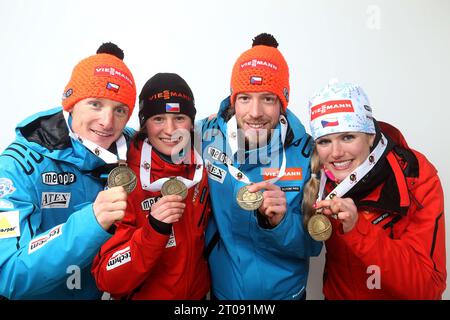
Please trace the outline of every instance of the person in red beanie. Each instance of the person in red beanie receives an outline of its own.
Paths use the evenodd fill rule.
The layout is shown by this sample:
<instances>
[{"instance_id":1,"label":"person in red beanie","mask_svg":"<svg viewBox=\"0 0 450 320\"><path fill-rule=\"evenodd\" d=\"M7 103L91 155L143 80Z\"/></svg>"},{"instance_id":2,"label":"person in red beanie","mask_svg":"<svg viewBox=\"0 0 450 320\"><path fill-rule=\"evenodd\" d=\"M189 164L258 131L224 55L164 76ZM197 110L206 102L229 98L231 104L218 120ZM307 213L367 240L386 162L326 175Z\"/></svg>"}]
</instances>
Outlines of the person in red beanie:
<instances>
[{"instance_id":1,"label":"person in red beanie","mask_svg":"<svg viewBox=\"0 0 450 320\"><path fill-rule=\"evenodd\" d=\"M300 206L304 181L309 177L309 159L311 147L310 139L300 121L288 108L290 87L288 66L278 47L278 43L272 35L261 34L254 38L252 47L240 55L234 65L231 77L231 95L223 101L216 118L201 122L204 161L207 166L213 214L206 233L206 251L210 267L212 283L212 297L222 300L253 299L277 299L296 300L305 298L310 255L319 255L322 243L313 241L303 227Z\"/></svg>"},{"instance_id":2,"label":"person in red beanie","mask_svg":"<svg viewBox=\"0 0 450 320\"><path fill-rule=\"evenodd\" d=\"M123 219L127 195L122 186L112 187L104 192L105 180L101 177L118 164L118 160L126 160L128 144L134 131L125 127L134 107L136 96L136 89L132 74L123 61L123 51L114 44L108 43L101 45L96 54L79 62L73 70L72 75L64 91L61 107L38 113L21 122L16 129L16 140L7 147L0 156L0 295L10 299L98 299L101 295L90 272L90 266L94 256L100 247L111 235L108 231L114 222Z\"/></svg>"},{"instance_id":3,"label":"person in red beanie","mask_svg":"<svg viewBox=\"0 0 450 320\"><path fill-rule=\"evenodd\" d=\"M446 286L446 264L444 196L440 180L436 169L423 154L409 147L401 132L392 125L376 120L371 112L373 108L362 88L356 84L332 82L310 98L310 124L315 146L311 162L312 177L305 185L303 206L308 226L317 231L326 230L320 226L328 223L327 235L324 239L327 251L324 271L323 292L327 300L357 300L441 299Z\"/></svg>"},{"instance_id":4,"label":"person in red beanie","mask_svg":"<svg viewBox=\"0 0 450 320\"><path fill-rule=\"evenodd\" d=\"M126 213L124 219L116 224L117 228L114 236L103 245L93 263L92 272L100 289L110 293L114 299L159 299L196 300L204 298L209 290L210 283L207 263L203 255L204 245L204 233L210 212L209 195L206 172L201 157L193 147L193 125L196 112L193 94L187 83L179 75L171 73L158 73L146 82L139 97L140 106L139 117L141 127L129 152L129 165L137 177L137 188L128 196Z\"/></svg>"}]
</instances>

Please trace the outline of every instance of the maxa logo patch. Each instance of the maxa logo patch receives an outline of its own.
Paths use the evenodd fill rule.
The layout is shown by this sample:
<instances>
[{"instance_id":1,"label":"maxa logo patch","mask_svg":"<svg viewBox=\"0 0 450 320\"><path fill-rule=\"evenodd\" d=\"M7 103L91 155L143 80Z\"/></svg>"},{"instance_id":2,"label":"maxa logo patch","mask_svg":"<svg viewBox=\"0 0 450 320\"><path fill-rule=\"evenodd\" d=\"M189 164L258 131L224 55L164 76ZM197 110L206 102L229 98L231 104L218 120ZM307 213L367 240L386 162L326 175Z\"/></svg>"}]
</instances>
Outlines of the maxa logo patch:
<instances>
[{"instance_id":1,"label":"maxa logo patch","mask_svg":"<svg viewBox=\"0 0 450 320\"><path fill-rule=\"evenodd\" d=\"M63 172L59 173L55 172L46 172L41 174L43 184L50 185L69 185L75 182L76 182L76 176L74 173L68 172Z\"/></svg>"},{"instance_id":2,"label":"maxa logo patch","mask_svg":"<svg viewBox=\"0 0 450 320\"><path fill-rule=\"evenodd\" d=\"M68 208L69 206L70 199L71 195L71 193L49 192L43 192L42 195L41 208Z\"/></svg>"},{"instance_id":3,"label":"maxa logo patch","mask_svg":"<svg viewBox=\"0 0 450 320\"><path fill-rule=\"evenodd\" d=\"M107 89L117 93L118 92L119 92L120 87L119 85L114 83L108 82L106 88Z\"/></svg>"},{"instance_id":4,"label":"maxa logo patch","mask_svg":"<svg viewBox=\"0 0 450 320\"><path fill-rule=\"evenodd\" d=\"M40 236L32 240L29 245L28 253L30 254L38 250L44 246L51 241L62 235L62 224L55 227L49 231L46 235Z\"/></svg>"},{"instance_id":5,"label":"maxa logo patch","mask_svg":"<svg viewBox=\"0 0 450 320\"><path fill-rule=\"evenodd\" d=\"M354 110L353 105L351 100L335 100L331 101L328 101L315 106L311 108L311 120L313 120L321 116L323 116L329 114L344 112L354 112Z\"/></svg>"},{"instance_id":6,"label":"maxa logo patch","mask_svg":"<svg viewBox=\"0 0 450 320\"><path fill-rule=\"evenodd\" d=\"M259 76L251 76L250 80L250 84L257 85L262 85L263 81L263 78Z\"/></svg>"},{"instance_id":7,"label":"maxa logo patch","mask_svg":"<svg viewBox=\"0 0 450 320\"><path fill-rule=\"evenodd\" d=\"M179 113L180 111L180 107L179 103L166 103L166 112L171 113Z\"/></svg>"},{"instance_id":8,"label":"maxa logo patch","mask_svg":"<svg viewBox=\"0 0 450 320\"><path fill-rule=\"evenodd\" d=\"M156 196L158 197L154 197L148 198L141 202L141 206L142 210L147 211L151 209L152 205L156 203L161 197L162 196Z\"/></svg>"},{"instance_id":9,"label":"maxa logo patch","mask_svg":"<svg viewBox=\"0 0 450 320\"><path fill-rule=\"evenodd\" d=\"M7 212L0 212L0 239L7 238L15 237L19 237L20 235L19 212L20 211L9 211Z\"/></svg>"},{"instance_id":10,"label":"maxa logo patch","mask_svg":"<svg viewBox=\"0 0 450 320\"><path fill-rule=\"evenodd\" d=\"M301 180L303 179L302 172L302 168L285 168L285 174L278 180ZM263 168L262 171L263 178L264 180L268 180L277 177L279 173L279 169L275 168Z\"/></svg>"},{"instance_id":11,"label":"maxa logo patch","mask_svg":"<svg viewBox=\"0 0 450 320\"><path fill-rule=\"evenodd\" d=\"M106 269L108 271L116 268L131 261L131 255L130 248L129 246L125 248L114 253L109 260L107 264Z\"/></svg>"}]
</instances>

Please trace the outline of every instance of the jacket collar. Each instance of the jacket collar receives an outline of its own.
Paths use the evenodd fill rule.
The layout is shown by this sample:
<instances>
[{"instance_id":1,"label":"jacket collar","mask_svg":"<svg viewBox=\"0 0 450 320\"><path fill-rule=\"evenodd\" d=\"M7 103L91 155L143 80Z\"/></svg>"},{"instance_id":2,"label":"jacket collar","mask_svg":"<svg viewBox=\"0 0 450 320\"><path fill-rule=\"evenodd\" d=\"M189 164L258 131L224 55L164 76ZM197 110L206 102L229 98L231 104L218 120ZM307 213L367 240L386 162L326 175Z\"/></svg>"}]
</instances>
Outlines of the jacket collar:
<instances>
[{"instance_id":1,"label":"jacket collar","mask_svg":"<svg viewBox=\"0 0 450 320\"><path fill-rule=\"evenodd\" d=\"M308 136L303 125L297 117L288 109L286 109L286 118L288 122L288 129L285 144L287 148L291 144L299 143L299 141ZM221 102L218 114L217 115L217 122L219 129L222 133L225 138L227 136L227 132L226 111L231 105L229 96ZM250 151L249 153L256 152L260 154L267 154L269 155L274 152L281 152L281 144L273 145L269 144L270 145ZM281 132L279 123L276 128L278 132ZM269 150L266 151L267 147Z\"/></svg>"}]
</instances>

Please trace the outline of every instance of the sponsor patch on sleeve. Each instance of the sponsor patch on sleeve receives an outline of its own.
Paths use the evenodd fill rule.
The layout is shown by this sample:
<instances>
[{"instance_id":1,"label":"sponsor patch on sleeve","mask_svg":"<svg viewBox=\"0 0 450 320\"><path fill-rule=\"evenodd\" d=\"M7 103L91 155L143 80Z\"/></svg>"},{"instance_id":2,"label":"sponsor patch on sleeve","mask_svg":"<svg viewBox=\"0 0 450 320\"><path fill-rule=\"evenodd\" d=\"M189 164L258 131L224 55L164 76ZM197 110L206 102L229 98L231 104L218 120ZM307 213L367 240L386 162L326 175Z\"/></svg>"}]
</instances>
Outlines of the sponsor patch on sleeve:
<instances>
[{"instance_id":1,"label":"sponsor patch on sleeve","mask_svg":"<svg viewBox=\"0 0 450 320\"><path fill-rule=\"evenodd\" d=\"M116 268L131 261L131 257L130 246L127 247L116 252L112 255L107 264L106 269L108 271Z\"/></svg>"},{"instance_id":2,"label":"sponsor patch on sleeve","mask_svg":"<svg viewBox=\"0 0 450 320\"><path fill-rule=\"evenodd\" d=\"M0 239L7 238L16 237L20 236L19 211L8 211L6 212L0 212Z\"/></svg>"},{"instance_id":3,"label":"sponsor patch on sleeve","mask_svg":"<svg viewBox=\"0 0 450 320\"><path fill-rule=\"evenodd\" d=\"M13 186L13 182L8 178L0 178L0 198L2 198L15 192L15 187Z\"/></svg>"},{"instance_id":4,"label":"sponsor patch on sleeve","mask_svg":"<svg viewBox=\"0 0 450 320\"><path fill-rule=\"evenodd\" d=\"M41 235L31 240L29 246L28 253L30 254L40 249L51 241L62 235L62 228L63 224L61 224L53 228L47 233L43 235Z\"/></svg>"}]
</instances>

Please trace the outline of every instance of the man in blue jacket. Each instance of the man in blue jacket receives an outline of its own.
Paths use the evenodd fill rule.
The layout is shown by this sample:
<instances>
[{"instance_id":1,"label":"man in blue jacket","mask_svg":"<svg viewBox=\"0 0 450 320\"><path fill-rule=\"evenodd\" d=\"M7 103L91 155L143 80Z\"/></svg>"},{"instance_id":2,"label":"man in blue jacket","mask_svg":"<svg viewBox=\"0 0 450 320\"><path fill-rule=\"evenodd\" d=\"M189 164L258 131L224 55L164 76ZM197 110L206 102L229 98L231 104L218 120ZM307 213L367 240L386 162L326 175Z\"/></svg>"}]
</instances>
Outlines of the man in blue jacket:
<instances>
[{"instance_id":1,"label":"man in blue jacket","mask_svg":"<svg viewBox=\"0 0 450 320\"><path fill-rule=\"evenodd\" d=\"M101 46L96 54L85 59L75 66L71 78L64 91L62 106L31 116L16 127L16 140L8 146L0 156L0 295L10 299L95 299L101 296L90 273L91 262L101 245L112 236L108 232L114 222L123 218L127 195L123 187L113 187L104 191L105 180L100 177L117 165L118 160L125 160L128 142L133 131L124 127L134 107L136 96L136 87L131 73L123 62L123 51L114 44L108 43Z\"/></svg>"},{"instance_id":2,"label":"man in blue jacket","mask_svg":"<svg viewBox=\"0 0 450 320\"><path fill-rule=\"evenodd\" d=\"M273 35L261 34L254 39L253 47L242 54L235 63L231 79L231 95L222 102L217 117L201 122L203 155L208 173L213 213L206 235L206 254L209 258L212 278L212 296L219 299L304 299L310 256L320 254L321 243L313 241L305 230L300 207L304 182L309 179L309 161L312 141L297 117L287 109L289 97L289 73L286 61L277 48L278 44Z\"/></svg>"}]
</instances>

